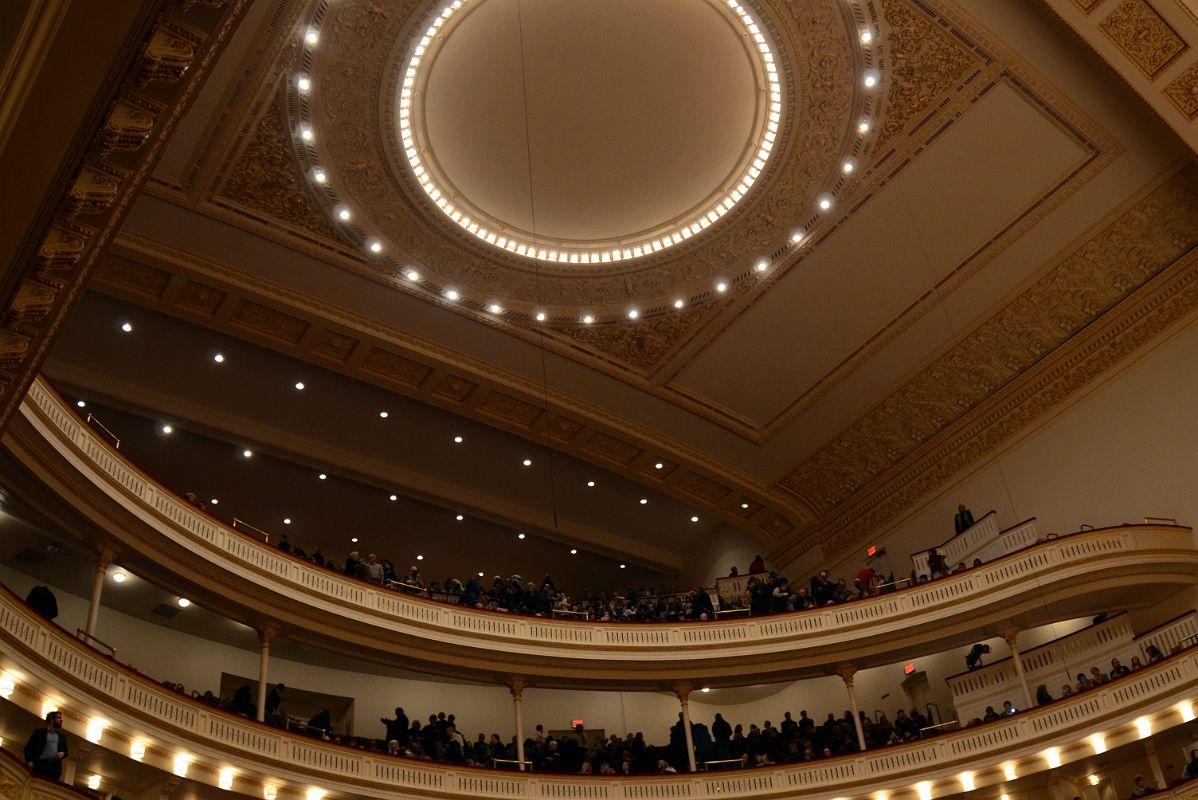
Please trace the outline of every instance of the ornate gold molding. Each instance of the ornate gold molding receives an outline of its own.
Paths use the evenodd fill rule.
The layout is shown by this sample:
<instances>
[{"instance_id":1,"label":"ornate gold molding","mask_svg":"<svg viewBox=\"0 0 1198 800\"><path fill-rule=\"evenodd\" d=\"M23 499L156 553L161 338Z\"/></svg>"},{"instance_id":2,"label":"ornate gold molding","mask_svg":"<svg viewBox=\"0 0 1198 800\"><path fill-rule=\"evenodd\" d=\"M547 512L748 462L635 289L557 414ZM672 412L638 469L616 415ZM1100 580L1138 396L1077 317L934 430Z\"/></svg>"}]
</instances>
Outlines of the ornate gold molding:
<instances>
[{"instance_id":1,"label":"ornate gold molding","mask_svg":"<svg viewBox=\"0 0 1198 800\"><path fill-rule=\"evenodd\" d=\"M825 558L844 551L960 470L980 458L1198 305L1198 258L1192 254L1198 243L1198 163L1188 161L1076 250L1065 256L1027 291L860 418L801 465L778 480L779 485L822 513L819 520L776 551L775 560L796 557L812 539L823 545Z\"/></svg>"},{"instance_id":2,"label":"ornate gold molding","mask_svg":"<svg viewBox=\"0 0 1198 800\"><path fill-rule=\"evenodd\" d=\"M1123 0L1099 25L1099 29L1149 78L1154 79L1174 60L1190 47L1187 43L1147 0Z\"/></svg>"},{"instance_id":3,"label":"ornate gold molding","mask_svg":"<svg viewBox=\"0 0 1198 800\"><path fill-rule=\"evenodd\" d=\"M162 0L153 12L148 32L140 47L130 48L128 59L114 70L107 114L99 119L86 152L79 154L74 176L61 197L49 223L30 237L38 243L26 263L15 267L22 273L11 296L4 298L0 341L0 427L8 421L38 369L50 345L82 289L95 260L119 226L171 134L247 6L249 0L207 0L208 11L192 14L175 3Z\"/></svg>"}]
</instances>

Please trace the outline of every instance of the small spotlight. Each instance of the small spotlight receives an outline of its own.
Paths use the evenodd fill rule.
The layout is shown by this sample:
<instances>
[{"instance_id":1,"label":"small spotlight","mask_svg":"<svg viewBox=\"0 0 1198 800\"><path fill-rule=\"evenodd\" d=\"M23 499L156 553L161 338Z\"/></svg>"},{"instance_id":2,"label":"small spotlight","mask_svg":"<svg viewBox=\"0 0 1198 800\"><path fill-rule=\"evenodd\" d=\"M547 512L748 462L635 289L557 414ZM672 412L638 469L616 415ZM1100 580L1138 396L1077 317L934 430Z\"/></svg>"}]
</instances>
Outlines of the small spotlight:
<instances>
[{"instance_id":1,"label":"small spotlight","mask_svg":"<svg viewBox=\"0 0 1198 800\"><path fill-rule=\"evenodd\" d=\"M309 27L305 33L304 38L305 42L309 45L314 45L318 43L319 39L319 31L314 27Z\"/></svg>"},{"instance_id":2,"label":"small spotlight","mask_svg":"<svg viewBox=\"0 0 1198 800\"><path fill-rule=\"evenodd\" d=\"M181 597L177 599L177 603L180 608L187 608L191 605L191 601L186 598Z\"/></svg>"},{"instance_id":3,"label":"small spotlight","mask_svg":"<svg viewBox=\"0 0 1198 800\"><path fill-rule=\"evenodd\" d=\"M118 570L112 574L112 580L117 583L121 583L125 582L128 576L124 571Z\"/></svg>"},{"instance_id":4,"label":"small spotlight","mask_svg":"<svg viewBox=\"0 0 1198 800\"><path fill-rule=\"evenodd\" d=\"M700 518L696 515L692 515L690 519L691 523L698 523Z\"/></svg>"},{"instance_id":5,"label":"small spotlight","mask_svg":"<svg viewBox=\"0 0 1198 800\"><path fill-rule=\"evenodd\" d=\"M864 77L863 82L867 88L873 88L878 84L879 78L877 74L872 72L867 72Z\"/></svg>"},{"instance_id":6,"label":"small spotlight","mask_svg":"<svg viewBox=\"0 0 1198 800\"><path fill-rule=\"evenodd\" d=\"M313 178L315 182L324 185L327 181L327 174L324 170L320 169L315 169L313 173Z\"/></svg>"},{"instance_id":7,"label":"small spotlight","mask_svg":"<svg viewBox=\"0 0 1198 800\"><path fill-rule=\"evenodd\" d=\"M459 444L463 443L463 437L459 435L455 436L453 440L455 444Z\"/></svg>"},{"instance_id":8,"label":"small spotlight","mask_svg":"<svg viewBox=\"0 0 1198 800\"><path fill-rule=\"evenodd\" d=\"M405 272L405 277L409 280L415 282L420 281L420 276L418 272L414 270L409 270Z\"/></svg>"},{"instance_id":9,"label":"small spotlight","mask_svg":"<svg viewBox=\"0 0 1198 800\"><path fill-rule=\"evenodd\" d=\"M376 254L381 252L383 248L382 244L379 240L374 240L369 244L369 248L372 252Z\"/></svg>"},{"instance_id":10,"label":"small spotlight","mask_svg":"<svg viewBox=\"0 0 1198 800\"><path fill-rule=\"evenodd\" d=\"M302 382L296 382L293 387L298 391L303 391L305 388L305 384Z\"/></svg>"},{"instance_id":11,"label":"small spotlight","mask_svg":"<svg viewBox=\"0 0 1198 800\"><path fill-rule=\"evenodd\" d=\"M578 551L577 550L572 548L570 551L571 556L572 555L576 555Z\"/></svg>"},{"instance_id":12,"label":"small spotlight","mask_svg":"<svg viewBox=\"0 0 1198 800\"><path fill-rule=\"evenodd\" d=\"M85 408L86 406L86 402L82 400L77 400L76 404L78 408Z\"/></svg>"},{"instance_id":13,"label":"small spotlight","mask_svg":"<svg viewBox=\"0 0 1198 800\"><path fill-rule=\"evenodd\" d=\"M759 272L763 272L768 269L769 263L765 260L761 260L756 263L754 267L755 271Z\"/></svg>"},{"instance_id":14,"label":"small spotlight","mask_svg":"<svg viewBox=\"0 0 1198 800\"><path fill-rule=\"evenodd\" d=\"M526 538L526 534L522 532L518 533L517 537L519 540L523 540Z\"/></svg>"},{"instance_id":15,"label":"small spotlight","mask_svg":"<svg viewBox=\"0 0 1198 800\"><path fill-rule=\"evenodd\" d=\"M305 125L301 126L300 133L302 140L306 142L312 142L314 139L314 133L311 127Z\"/></svg>"},{"instance_id":16,"label":"small spotlight","mask_svg":"<svg viewBox=\"0 0 1198 800\"><path fill-rule=\"evenodd\" d=\"M725 293L728 287L727 282L721 281L715 285L716 291L720 293Z\"/></svg>"},{"instance_id":17,"label":"small spotlight","mask_svg":"<svg viewBox=\"0 0 1198 800\"><path fill-rule=\"evenodd\" d=\"M219 504L219 500L215 498L210 499L210 504L215 505Z\"/></svg>"},{"instance_id":18,"label":"small spotlight","mask_svg":"<svg viewBox=\"0 0 1198 800\"><path fill-rule=\"evenodd\" d=\"M133 327L131 323L127 321L120 326L122 331L126 333L130 333L133 331Z\"/></svg>"},{"instance_id":19,"label":"small spotlight","mask_svg":"<svg viewBox=\"0 0 1198 800\"><path fill-rule=\"evenodd\" d=\"M416 560L421 561L425 558L424 557L422 554L418 554L417 556L416 554Z\"/></svg>"},{"instance_id":20,"label":"small spotlight","mask_svg":"<svg viewBox=\"0 0 1198 800\"><path fill-rule=\"evenodd\" d=\"M851 160L847 160L842 163L842 173L849 174L853 172L855 168L855 163Z\"/></svg>"},{"instance_id":21,"label":"small spotlight","mask_svg":"<svg viewBox=\"0 0 1198 800\"><path fill-rule=\"evenodd\" d=\"M464 515L460 514L459 514L455 517L457 521L464 521Z\"/></svg>"},{"instance_id":22,"label":"small spotlight","mask_svg":"<svg viewBox=\"0 0 1198 800\"><path fill-rule=\"evenodd\" d=\"M867 120L860 121L857 129L860 134L864 134L868 133L871 127L870 122Z\"/></svg>"},{"instance_id":23,"label":"small spotlight","mask_svg":"<svg viewBox=\"0 0 1198 800\"><path fill-rule=\"evenodd\" d=\"M634 320L639 317L639 310L634 308L627 311L628 318Z\"/></svg>"},{"instance_id":24,"label":"small spotlight","mask_svg":"<svg viewBox=\"0 0 1198 800\"><path fill-rule=\"evenodd\" d=\"M242 453L243 458L249 459L253 456L253 452L249 449L245 449Z\"/></svg>"},{"instance_id":25,"label":"small spotlight","mask_svg":"<svg viewBox=\"0 0 1198 800\"><path fill-rule=\"evenodd\" d=\"M450 289L445 292L445 296L448 300L452 301L456 301L460 298L460 294L456 290Z\"/></svg>"},{"instance_id":26,"label":"small spotlight","mask_svg":"<svg viewBox=\"0 0 1198 800\"><path fill-rule=\"evenodd\" d=\"M327 474L325 473L319 473L318 475L318 479L321 480L326 480L327 478Z\"/></svg>"},{"instance_id":27,"label":"small spotlight","mask_svg":"<svg viewBox=\"0 0 1198 800\"><path fill-rule=\"evenodd\" d=\"M234 773L231 768L223 768L218 775L218 786L223 790L229 790L233 787Z\"/></svg>"},{"instance_id":28,"label":"small spotlight","mask_svg":"<svg viewBox=\"0 0 1198 800\"><path fill-rule=\"evenodd\" d=\"M529 467L533 464L532 463L531 459L524 459L522 463L524 467Z\"/></svg>"},{"instance_id":29,"label":"small spotlight","mask_svg":"<svg viewBox=\"0 0 1198 800\"><path fill-rule=\"evenodd\" d=\"M537 312L535 317L536 321L540 322L544 322L547 318L546 312Z\"/></svg>"},{"instance_id":30,"label":"small spotlight","mask_svg":"<svg viewBox=\"0 0 1198 800\"><path fill-rule=\"evenodd\" d=\"M382 419L387 419L389 416L389 412L388 412L384 410L379 412L379 417Z\"/></svg>"},{"instance_id":31,"label":"small spotlight","mask_svg":"<svg viewBox=\"0 0 1198 800\"><path fill-rule=\"evenodd\" d=\"M626 567L626 565L624 564L620 564L619 567L621 569L625 569Z\"/></svg>"},{"instance_id":32,"label":"small spotlight","mask_svg":"<svg viewBox=\"0 0 1198 800\"><path fill-rule=\"evenodd\" d=\"M311 81L309 77L302 75L297 78L297 88L302 92L308 92L311 88Z\"/></svg>"},{"instance_id":33,"label":"small spotlight","mask_svg":"<svg viewBox=\"0 0 1198 800\"><path fill-rule=\"evenodd\" d=\"M804 236L803 232L797 231L792 234L790 240L792 244L798 244L803 240Z\"/></svg>"},{"instance_id":34,"label":"small spotlight","mask_svg":"<svg viewBox=\"0 0 1198 800\"><path fill-rule=\"evenodd\" d=\"M225 359L222 353L217 353L213 355L213 361L216 363L224 363Z\"/></svg>"},{"instance_id":35,"label":"small spotlight","mask_svg":"<svg viewBox=\"0 0 1198 800\"><path fill-rule=\"evenodd\" d=\"M585 324L591 324L595 321L593 315L587 314L582 317L582 322Z\"/></svg>"},{"instance_id":36,"label":"small spotlight","mask_svg":"<svg viewBox=\"0 0 1198 800\"><path fill-rule=\"evenodd\" d=\"M166 435L173 433L173 427L170 425L163 425L161 428L161 432Z\"/></svg>"},{"instance_id":37,"label":"small spotlight","mask_svg":"<svg viewBox=\"0 0 1198 800\"><path fill-rule=\"evenodd\" d=\"M283 524L288 525L290 525L292 521L290 518L284 518L283 520Z\"/></svg>"},{"instance_id":38,"label":"small spotlight","mask_svg":"<svg viewBox=\"0 0 1198 800\"><path fill-rule=\"evenodd\" d=\"M818 202L818 206L821 210L825 211L829 210L832 206L832 202L831 197L825 196L820 198Z\"/></svg>"},{"instance_id":39,"label":"small spotlight","mask_svg":"<svg viewBox=\"0 0 1198 800\"><path fill-rule=\"evenodd\" d=\"M685 305L685 300L679 298L674 301L673 305L675 309L682 309Z\"/></svg>"},{"instance_id":40,"label":"small spotlight","mask_svg":"<svg viewBox=\"0 0 1198 800\"><path fill-rule=\"evenodd\" d=\"M341 207L337 212L338 218L343 221L347 221L351 219L352 214L349 209L345 207Z\"/></svg>"},{"instance_id":41,"label":"small spotlight","mask_svg":"<svg viewBox=\"0 0 1198 800\"><path fill-rule=\"evenodd\" d=\"M708 693L712 690L708 687L703 687L701 690L702 693Z\"/></svg>"},{"instance_id":42,"label":"small spotlight","mask_svg":"<svg viewBox=\"0 0 1198 800\"><path fill-rule=\"evenodd\" d=\"M277 800L278 788L275 784L266 784L263 788L263 794L264 800Z\"/></svg>"},{"instance_id":43,"label":"small spotlight","mask_svg":"<svg viewBox=\"0 0 1198 800\"><path fill-rule=\"evenodd\" d=\"M396 494L392 494L389 496L389 500L393 502L398 500L398 496Z\"/></svg>"},{"instance_id":44,"label":"small spotlight","mask_svg":"<svg viewBox=\"0 0 1198 800\"><path fill-rule=\"evenodd\" d=\"M664 464L661 462L657 462L654 466L655 470L660 470L664 468Z\"/></svg>"},{"instance_id":45,"label":"small spotlight","mask_svg":"<svg viewBox=\"0 0 1198 800\"><path fill-rule=\"evenodd\" d=\"M638 501L641 505L645 505L649 502L647 498L642 498Z\"/></svg>"},{"instance_id":46,"label":"small spotlight","mask_svg":"<svg viewBox=\"0 0 1198 800\"><path fill-rule=\"evenodd\" d=\"M595 481L591 480L586 483L588 488L593 488L595 485Z\"/></svg>"},{"instance_id":47,"label":"small spotlight","mask_svg":"<svg viewBox=\"0 0 1198 800\"><path fill-rule=\"evenodd\" d=\"M359 542L359 538L357 537L351 537L351 543L355 543L355 544Z\"/></svg>"},{"instance_id":48,"label":"small spotlight","mask_svg":"<svg viewBox=\"0 0 1198 800\"><path fill-rule=\"evenodd\" d=\"M94 791L99 789L101 784L101 776L97 774L93 774L88 776L86 785L89 789Z\"/></svg>"},{"instance_id":49,"label":"small spotlight","mask_svg":"<svg viewBox=\"0 0 1198 800\"><path fill-rule=\"evenodd\" d=\"M860 34L860 41L865 44L869 44L873 38L872 32L868 30L863 30Z\"/></svg>"}]
</instances>

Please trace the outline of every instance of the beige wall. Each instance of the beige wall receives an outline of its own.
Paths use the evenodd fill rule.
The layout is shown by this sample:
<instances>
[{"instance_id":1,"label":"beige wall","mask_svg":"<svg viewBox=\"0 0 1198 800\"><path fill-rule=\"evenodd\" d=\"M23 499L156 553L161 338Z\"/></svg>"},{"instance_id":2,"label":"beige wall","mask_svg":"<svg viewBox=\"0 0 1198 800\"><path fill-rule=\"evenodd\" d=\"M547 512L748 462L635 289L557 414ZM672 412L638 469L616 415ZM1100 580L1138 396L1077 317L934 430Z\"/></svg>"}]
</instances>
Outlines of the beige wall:
<instances>
[{"instance_id":1,"label":"beige wall","mask_svg":"<svg viewBox=\"0 0 1198 800\"><path fill-rule=\"evenodd\" d=\"M1098 386L996 456L985 461L896 522L829 565L834 575L849 576L858 570L868 544L886 546L895 574L910 573L909 554L932 546L953 535L953 517L958 503L966 503L977 518L995 508L1001 528L1008 527L1029 517L1037 517L1040 533L1076 531L1084 523L1100 527L1143 521L1144 514L1171 517L1190 526L1198 520L1198 364L1198 325L1193 322L1125 370Z\"/></svg>"}]
</instances>

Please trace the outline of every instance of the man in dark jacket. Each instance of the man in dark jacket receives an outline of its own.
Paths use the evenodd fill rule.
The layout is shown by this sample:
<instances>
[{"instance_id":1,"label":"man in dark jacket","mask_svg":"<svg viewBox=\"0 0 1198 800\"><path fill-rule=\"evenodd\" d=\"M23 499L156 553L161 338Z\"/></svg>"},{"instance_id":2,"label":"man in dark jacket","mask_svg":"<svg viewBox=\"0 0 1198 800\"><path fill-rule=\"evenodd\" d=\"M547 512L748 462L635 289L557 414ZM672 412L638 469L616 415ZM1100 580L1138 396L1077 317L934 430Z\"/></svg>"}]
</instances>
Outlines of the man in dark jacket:
<instances>
[{"instance_id":1,"label":"man in dark jacket","mask_svg":"<svg viewBox=\"0 0 1198 800\"><path fill-rule=\"evenodd\" d=\"M54 710L46 715L46 726L33 731L24 748L24 758L27 765L35 775L56 780L61 778L63 762L69 754L67 738L62 730L63 718L61 712Z\"/></svg>"}]
</instances>

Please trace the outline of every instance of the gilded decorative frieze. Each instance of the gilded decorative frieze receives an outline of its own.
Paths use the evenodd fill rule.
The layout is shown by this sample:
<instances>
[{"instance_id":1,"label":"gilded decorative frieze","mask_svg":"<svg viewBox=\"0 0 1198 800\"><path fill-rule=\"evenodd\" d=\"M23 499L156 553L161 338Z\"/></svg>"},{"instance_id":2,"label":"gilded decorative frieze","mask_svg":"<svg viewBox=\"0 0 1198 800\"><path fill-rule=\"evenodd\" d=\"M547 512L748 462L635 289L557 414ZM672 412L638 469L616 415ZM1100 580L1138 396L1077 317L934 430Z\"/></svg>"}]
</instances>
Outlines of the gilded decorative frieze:
<instances>
[{"instance_id":1,"label":"gilded decorative frieze","mask_svg":"<svg viewBox=\"0 0 1198 800\"><path fill-rule=\"evenodd\" d=\"M477 406L477 410L489 416L497 418L524 428L530 428L541 417L544 412L542 408L502 392L492 391L487 394Z\"/></svg>"},{"instance_id":2,"label":"gilded decorative frieze","mask_svg":"<svg viewBox=\"0 0 1198 800\"><path fill-rule=\"evenodd\" d=\"M583 445L583 449L589 452L603 457L624 465L629 464L642 453L642 449L628 442L602 432L594 432Z\"/></svg>"},{"instance_id":3,"label":"gilded decorative frieze","mask_svg":"<svg viewBox=\"0 0 1198 800\"><path fill-rule=\"evenodd\" d=\"M777 483L823 513L836 507L931 439L964 414L1046 356L1198 242L1198 165L1190 163L1042 278L1035 285L979 327Z\"/></svg>"},{"instance_id":4,"label":"gilded decorative frieze","mask_svg":"<svg viewBox=\"0 0 1198 800\"><path fill-rule=\"evenodd\" d=\"M552 334L576 341L595 351L645 373L649 372L675 349L677 344L689 334L709 315L704 308L692 308L677 314L652 318L635 325L615 324L595 326L568 326L551 329Z\"/></svg>"},{"instance_id":5,"label":"gilded decorative frieze","mask_svg":"<svg viewBox=\"0 0 1198 800\"><path fill-rule=\"evenodd\" d=\"M333 243L344 243L343 239L329 221L327 213L318 204L299 171L286 131L284 117L278 100L268 103L243 149L227 173L227 179L218 190L218 196L240 207L316 235Z\"/></svg>"},{"instance_id":6,"label":"gilded decorative frieze","mask_svg":"<svg viewBox=\"0 0 1198 800\"><path fill-rule=\"evenodd\" d=\"M99 259L96 270L96 280L117 285L152 298L159 298L165 290L172 276L168 271L142 263L106 254Z\"/></svg>"},{"instance_id":7,"label":"gilded decorative frieze","mask_svg":"<svg viewBox=\"0 0 1198 800\"><path fill-rule=\"evenodd\" d=\"M223 291L196 281L188 281L183 287L178 300L178 304L181 308L210 317L214 315L220 307L227 294Z\"/></svg>"},{"instance_id":8,"label":"gilded decorative frieze","mask_svg":"<svg viewBox=\"0 0 1198 800\"><path fill-rule=\"evenodd\" d=\"M1099 25L1100 30L1139 68L1150 78L1154 78L1179 55L1188 49L1188 45L1147 0L1123 0Z\"/></svg>"},{"instance_id":9,"label":"gilded decorative frieze","mask_svg":"<svg viewBox=\"0 0 1198 800\"><path fill-rule=\"evenodd\" d=\"M142 52L140 69L136 78L136 85L143 88L153 84L173 84L178 82L190 68L205 39L203 34L164 17L153 33Z\"/></svg>"},{"instance_id":10,"label":"gilded decorative frieze","mask_svg":"<svg viewBox=\"0 0 1198 800\"><path fill-rule=\"evenodd\" d=\"M1166 87L1164 93L1180 112L1190 119L1194 119L1198 114L1198 61L1179 73Z\"/></svg>"},{"instance_id":11,"label":"gilded decorative frieze","mask_svg":"<svg viewBox=\"0 0 1198 800\"><path fill-rule=\"evenodd\" d=\"M311 323L261 304L247 300L241 302L236 308L230 320L230 325L284 342L295 344L307 331Z\"/></svg>"},{"instance_id":12,"label":"gilded decorative frieze","mask_svg":"<svg viewBox=\"0 0 1198 800\"><path fill-rule=\"evenodd\" d=\"M375 373L397 382L411 386L421 386L433 371L426 365L381 348L377 347L371 349L363 360L361 367L365 371Z\"/></svg>"},{"instance_id":13,"label":"gilded decorative frieze","mask_svg":"<svg viewBox=\"0 0 1198 800\"><path fill-rule=\"evenodd\" d=\"M115 103L102 130L99 151L103 156L117 150L126 151L135 151L142 147L151 134L158 115L161 111L161 105L132 96L126 96Z\"/></svg>"}]
</instances>

